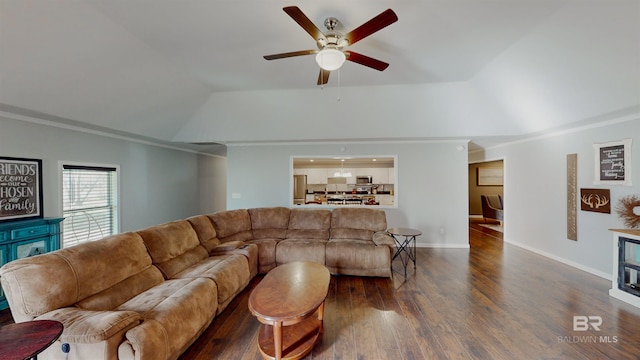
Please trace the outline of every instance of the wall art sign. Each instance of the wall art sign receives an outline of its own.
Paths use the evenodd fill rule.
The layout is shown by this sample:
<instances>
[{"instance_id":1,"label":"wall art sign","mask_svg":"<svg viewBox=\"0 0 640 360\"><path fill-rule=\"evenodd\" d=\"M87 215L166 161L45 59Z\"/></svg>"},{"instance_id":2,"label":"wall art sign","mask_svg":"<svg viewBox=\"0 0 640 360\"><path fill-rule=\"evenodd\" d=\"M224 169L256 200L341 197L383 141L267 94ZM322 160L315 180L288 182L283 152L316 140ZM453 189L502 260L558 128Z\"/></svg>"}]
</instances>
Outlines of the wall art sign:
<instances>
[{"instance_id":1,"label":"wall art sign","mask_svg":"<svg viewBox=\"0 0 640 360\"><path fill-rule=\"evenodd\" d=\"M29 218L43 217L42 206L42 160L5 157L0 157L0 221L5 221Z\"/></svg>"},{"instance_id":2,"label":"wall art sign","mask_svg":"<svg viewBox=\"0 0 640 360\"><path fill-rule=\"evenodd\" d=\"M588 211L595 212L611 214L611 204L610 189L586 189L582 188L584 189L580 189L581 207L581 211Z\"/></svg>"},{"instance_id":3,"label":"wall art sign","mask_svg":"<svg viewBox=\"0 0 640 360\"><path fill-rule=\"evenodd\" d=\"M567 157L567 239L576 241L578 240L577 229L577 154L568 154Z\"/></svg>"},{"instance_id":4,"label":"wall art sign","mask_svg":"<svg viewBox=\"0 0 640 360\"><path fill-rule=\"evenodd\" d=\"M604 143L594 144L594 184L619 185L626 185L631 186L631 149L632 139L623 139L625 140Z\"/></svg>"}]
</instances>

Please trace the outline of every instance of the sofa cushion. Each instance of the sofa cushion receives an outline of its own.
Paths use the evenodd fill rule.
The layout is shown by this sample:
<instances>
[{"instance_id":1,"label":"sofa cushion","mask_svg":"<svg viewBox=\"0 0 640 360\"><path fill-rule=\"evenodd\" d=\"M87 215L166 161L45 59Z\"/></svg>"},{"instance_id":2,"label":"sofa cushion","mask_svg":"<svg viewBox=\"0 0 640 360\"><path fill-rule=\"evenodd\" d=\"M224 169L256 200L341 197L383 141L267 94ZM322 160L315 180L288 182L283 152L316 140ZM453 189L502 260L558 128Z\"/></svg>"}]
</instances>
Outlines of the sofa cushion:
<instances>
[{"instance_id":1,"label":"sofa cushion","mask_svg":"<svg viewBox=\"0 0 640 360\"><path fill-rule=\"evenodd\" d=\"M129 232L108 237L101 240L82 244L41 255L17 260L5 265L0 274L15 321L25 321L59 308L70 306L86 298L110 288L115 287L121 282L152 267L151 261L141 237L137 233ZM119 299L129 299L137 294L136 288L119 287ZM156 277L155 281L162 280Z\"/></svg>"},{"instance_id":2,"label":"sofa cushion","mask_svg":"<svg viewBox=\"0 0 640 360\"><path fill-rule=\"evenodd\" d=\"M151 259L143 242L139 235L130 232L108 237L99 241L91 242L63 249L53 254L62 257L72 266L77 277L78 285L78 301L103 290L112 287L134 275L144 271L151 266ZM131 295L135 294L134 290Z\"/></svg>"},{"instance_id":3,"label":"sofa cushion","mask_svg":"<svg viewBox=\"0 0 640 360\"><path fill-rule=\"evenodd\" d=\"M26 258L5 264L0 270L0 280L13 317L15 322L20 322L32 320L38 316L55 309L72 305L78 300L78 286L73 269L63 258L52 253Z\"/></svg>"},{"instance_id":4,"label":"sofa cushion","mask_svg":"<svg viewBox=\"0 0 640 360\"><path fill-rule=\"evenodd\" d=\"M234 210L223 211L208 215L212 222L216 231L218 238L221 242L238 241L247 241L252 239L253 235L251 229L251 223L249 213L246 209L240 209Z\"/></svg>"},{"instance_id":5,"label":"sofa cushion","mask_svg":"<svg viewBox=\"0 0 640 360\"><path fill-rule=\"evenodd\" d=\"M240 291L244 289L251 279L248 260L245 256L238 254L230 254L226 255L214 256L208 258L177 274L175 278L208 278L214 281L217 285L218 307L218 312L221 312L226 306Z\"/></svg>"},{"instance_id":6,"label":"sofa cushion","mask_svg":"<svg viewBox=\"0 0 640 360\"><path fill-rule=\"evenodd\" d=\"M174 278L174 275L207 258L208 254L207 250L201 245L199 240L195 231L189 222L185 220L181 220L162 224L138 231L148 249L154 264L158 267L166 279Z\"/></svg>"},{"instance_id":7,"label":"sofa cushion","mask_svg":"<svg viewBox=\"0 0 640 360\"><path fill-rule=\"evenodd\" d=\"M309 240L313 239L322 240L328 240L330 234L331 216L331 211L327 209L292 209L290 215L289 226L286 237L288 239L304 239Z\"/></svg>"},{"instance_id":8,"label":"sofa cushion","mask_svg":"<svg viewBox=\"0 0 640 360\"><path fill-rule=\"evenodd\" d=\"M117 310L138 312L143 320L141 324L127 331L126 336L128 343L120 346L121 348L129 346L135 350L136 358L145 359L177 359L181 353L187 349L207 327L215 316L217 309L217 286L211 279L203 278L166 280L161 284L140 294L134 298L118 307Z\"/></svg>"},{"instance_id":9,"label":"sofa cushion","mask_svg":"<svg viewBox=\"0 0 640 360\"><path fill-rule=\"evenodd\" d=\"M132 311L95 311L85 310L74 307L68 307L52 311L41 316L36 320L56 320L63 324L64 330L58 340L37 356L41 359L119 359L117 351L124 338L127 331L140 324L141 318L139 313ZM61 353L61 348L64 343L70 344L70 352L66 354Z\"/></svg>"},{"instance_id":10,"label":"sofa cushion","mask_svg":"<svg viewBox=\"0 0 640 360\"><path fill-rule=\"evenodd\" d=\"M43 316L36 318L39 320L53 320L61 322L64 327L64 331L60 338L62 342L91 344L105 341L117 334L137 325L141 322L141 317L139 313L134 311L97 311L80 309L75 307L65 307L49 312Z\"/></svg>"},{"instance_id":11,"label":"sofa cushion","mask_svg":"<svg viewBox=\"0 0 640 360\"><path fill-rule=\"evenodd\" d=\"M331 239L349 239L366 240L371 241L375 232L387 230L386 217L384 210L365 208L338 208L333 210L331 220Z\"/></svg>"},{"instance_id":12,"label":"sofa cushion","mask_svg":"<svg viewBox=\"0 0 640 360\"><path fill-rule=\"evenodd\" d=\"M82 309L100 311L110 310L115 308L136 295L143 292L164 281L163 276L157 267L152 266L100 292L86 298L76 303L75 306Z\"/></svg>"},{"instance_id":13,"label":"sofa cushion","mask_svg":"<svg viewBox=\"0 0 640 360\"><path fill-rule=\"evenodd\" d=\"M297 261L309 261L325 265L325 246L327 242L326 240L311 239L312 240L292 239L287 239L279 242L276 247L276 262L278 266L287 263Z\"/></svg>"},{"instance_id":14,"label":"sofa cushion","mask_svg":"<svg viewBox=\"0 0 640 360\"><path fill-rule=\"evenodd\" d=\"M391 260L393 248L388 246L377 246L372 242L365 242L361 240L339 239L332 239L326 243L326 266L332 274L345 274L359 276L370 276L391 277Z\"/></svg>"},{"instance_id":15,"label":"sofa cushion","mask_svg":"<svg viewBox=\"0 0 640 360\"><path fill-rule=\"evenodd\" d=\"M250 279L254 278L258 273L258 246L254 244L246 243L237 249L230 251L234 254L239 254L243 256L247 259L250 273Z\"/></svg>"},{"instance_id":16,"label":"sofa cushion","mask_svg":"<svg viewBox=\"0 0 640 360\"><path fill-rule=\"evenodd\" d=\"M220 241L217 237L216 231L210 218L205 215L198 215L186 219L192 226L194 229L202 246L210 253L216 246L220 245Z\"/></svg>"},{"instance_id":17,"label":"sofa cushion","mask_svg":"<svg viewBox=\"0 0 640 360\"><path fill-rule=\"evenodd\" d=\"M289 225L290 209L285 207L272 207L268 208L260 208L248 209L251 222L251 227L253 234L253 239L281 239L285 238L288 225Z\"/></svg>"},{"instance_id":18,"label":"sofa cushion","mask_svg":"<svg viewBox=\"0 0 640 360\"><path fill-rule=\"evenodd\" d=\"M258 240L252 240L247 242L247 244L257 246L257 253L258 273L264 274L276 267L276 246L280 239L260 239Z\"/></svg>"}]
</instances>

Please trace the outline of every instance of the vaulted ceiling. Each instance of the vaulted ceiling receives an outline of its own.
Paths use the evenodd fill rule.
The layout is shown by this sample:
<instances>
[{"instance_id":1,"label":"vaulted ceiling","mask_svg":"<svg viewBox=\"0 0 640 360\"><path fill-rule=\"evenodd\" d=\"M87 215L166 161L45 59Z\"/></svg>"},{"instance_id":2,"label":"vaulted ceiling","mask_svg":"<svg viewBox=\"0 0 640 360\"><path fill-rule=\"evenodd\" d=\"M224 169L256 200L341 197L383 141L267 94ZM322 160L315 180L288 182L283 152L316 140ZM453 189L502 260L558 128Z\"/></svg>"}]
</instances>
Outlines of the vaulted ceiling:
<instances>
[{"instance_id":1,"label":"vaulted ceiling","mask_svg":"<svg viewBox=\"0 0 640 360\"><path fill-rule=\"evenodd\" d=\"M470 139L475 146L486 146L564 128L640 115L640 0L403 0L301 1L261 0L0 0L0 114L15 114L176 144L188 143L221 144L391 140ZM321 30L326 17L338 18L340 32L348 32L390 7L400 20L353 45L350 49L389 63L389 68L381 72L350 62L332 74L326 87L316 86L318 68L313 56L266 61L262 55L315 48L315 41L281 9L296 4ZM216 153L218 146L195 148Z\"/></svg>"}]
</instances>

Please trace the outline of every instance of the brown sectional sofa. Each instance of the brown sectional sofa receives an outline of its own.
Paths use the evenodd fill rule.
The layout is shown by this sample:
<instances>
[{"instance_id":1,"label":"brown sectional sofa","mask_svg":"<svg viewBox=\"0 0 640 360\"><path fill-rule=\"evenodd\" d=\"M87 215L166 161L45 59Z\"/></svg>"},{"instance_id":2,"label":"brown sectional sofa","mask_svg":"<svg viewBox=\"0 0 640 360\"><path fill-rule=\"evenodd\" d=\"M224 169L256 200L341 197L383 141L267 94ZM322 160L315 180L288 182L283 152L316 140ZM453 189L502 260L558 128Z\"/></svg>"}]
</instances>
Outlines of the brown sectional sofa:
<instances>
[{"instance_id":1,"label":"brown sectional sofa","mask_svg":"<svg viewBox=\"0 0 640 360\"><path fill-rule=\"evenodd\" d=\"M61 343L70 343L69 359L177 359L258 273L264 274L278 265L293 261L313 261L325 265L333 274L390 277L394 241L386 232L386 216L382 210L365 208L309 209L275 207L225 211L162 224L134 232L128 232L46 254L18 260L4 265L0 270L0 278L15 321L20 322L36 319L51 319L61 321L65 328L59 340L38 357L42 359L66 359L61 350Z\"/></svg>"}]
</instances>

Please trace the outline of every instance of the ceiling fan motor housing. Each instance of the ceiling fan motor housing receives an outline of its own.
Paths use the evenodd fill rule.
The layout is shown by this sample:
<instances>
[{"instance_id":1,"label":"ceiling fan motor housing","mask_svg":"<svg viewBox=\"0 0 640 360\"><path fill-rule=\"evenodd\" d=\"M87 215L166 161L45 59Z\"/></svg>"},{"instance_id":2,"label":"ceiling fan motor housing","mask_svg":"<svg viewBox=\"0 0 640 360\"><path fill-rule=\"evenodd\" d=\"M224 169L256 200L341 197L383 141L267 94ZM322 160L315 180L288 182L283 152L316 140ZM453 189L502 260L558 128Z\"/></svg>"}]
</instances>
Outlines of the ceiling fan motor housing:
<instances>
[{"instance_id":1,"label":"ceiling fan motor housing","mask_svg":"<svg viewBox=\"0 0 640 360\"><path fill-rule=\"evenodd\" d=\"M335 31L335 29L339 22L336 18L330 17L325 19L324 24L328 31L323 34L324 36L317 39L317 45L319 49L324 49L325 47L332 48L340 50L348 46L349 42L341 32Z\"/></svg>"}]
</instances>

